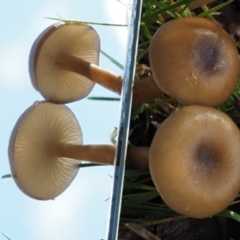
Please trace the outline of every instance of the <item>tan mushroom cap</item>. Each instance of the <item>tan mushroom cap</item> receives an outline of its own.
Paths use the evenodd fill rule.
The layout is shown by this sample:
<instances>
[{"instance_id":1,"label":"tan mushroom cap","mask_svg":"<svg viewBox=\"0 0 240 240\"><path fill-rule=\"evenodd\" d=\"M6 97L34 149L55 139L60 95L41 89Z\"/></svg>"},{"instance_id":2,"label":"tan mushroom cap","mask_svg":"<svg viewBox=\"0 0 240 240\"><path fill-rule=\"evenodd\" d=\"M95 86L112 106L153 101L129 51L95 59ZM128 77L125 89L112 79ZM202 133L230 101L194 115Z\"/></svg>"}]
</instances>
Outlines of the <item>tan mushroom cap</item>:
<instances>
[{"instance_id":1,"label":"tan mushroom cap","mask_svg":"<svg viewBox=\"0 0 240 240\"><path fill-rule=\"evenodd\" d=\"M99 37L95 30L91 26L66 22L61 22L52 25L43 31L35 41L30 52L29 63L29 71L32 83L35 89L41 93L46 100L50 100L55 102L64 103L75 101L86 97L90 92L94 86L94 82L83 76L60 67L61 65L54 63L58 53L61 52L68 54L74 57L80 58L90 63L98 65L99 61L100 41Z\"/></svg>"},{"instance_id":2,"label":"tan mushroom cap","mask_svg":"<svg viewBox=\"0 0 240 240\"><path fill-rule=\"evenodd\" d=\"M58 105L45 102L36 102L33 106L29 107L21 116L17 122L13 130L10 138L8 151L11 170L13 178L20 189L27 195L33 198L43 200L53 199L64 191L71 183L78 172L79 168L80 162L75 160L63 157L54 157L47 154L46 147L47 143L54 141L72 144L82 144L82 131L76 118L69 108L63 105Z\"/></svg>"},{"instance_id":3,"label":"tan mushroom cap","mask_svg":"<svg viewBox=\"0 0 240 240\"><path fill-rule=\"evenodd\" d=\"M209 20L202 18L187 17L171 20L160 27L153 37L150 46L149 51L150 63L153 77L161 90L171 96L176 97L178 101L184 105L189 105L196 104L210 106L218 106L228 99L236 87L240 72L240 65L238 52L235 44L232 38L217 24Z\"/></svg>"},{"instance_id":4,"label":"tan mushroom cap","mask_svg":"<svg viewBox=\"0 0 240 240\"><path fill-rule=\"evenodd\" d=\"M239 130L233 121L225 114L211 107L197 106L189 106L175 112L164 121L159 127L151 144L149 156L150 171L155 185L165 203L175 211L183 215L194 218L201 218L210 217L218 213L227 208L237 195L240 189L240 179L239 175L240 165L240 150L239 152L240 141Z\"/></svg>"}]
</instances>

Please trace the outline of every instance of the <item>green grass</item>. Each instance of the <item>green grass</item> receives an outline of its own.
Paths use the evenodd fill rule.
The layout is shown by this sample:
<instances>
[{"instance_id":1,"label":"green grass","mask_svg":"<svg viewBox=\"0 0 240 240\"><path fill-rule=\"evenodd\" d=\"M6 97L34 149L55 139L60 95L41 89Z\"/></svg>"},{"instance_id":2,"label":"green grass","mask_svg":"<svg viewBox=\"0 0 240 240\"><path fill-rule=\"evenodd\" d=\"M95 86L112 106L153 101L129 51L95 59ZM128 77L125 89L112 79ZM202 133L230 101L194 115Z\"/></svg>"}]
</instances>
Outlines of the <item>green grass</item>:
<instances>
[{"instance_id":1,"label":"green grass","mask_svg":"<svg viewBox=\"0 0 240 240\"><path fill-rule=\"evenodd\" d=\"M46 19L55 20L65 22L73 22L77 24L81 24L96 25L106 26L121 27L125 27L128 25L124 24L117 24L105 23L95 22L83 21L71 20L73 19L58 18L46 17Z\"/></svg>"},{"instance_id":2,"label":"green grass","mask_svg":"<svg viewBox=\"0 0 240 240\"><path fill-rule=\"evenodd\" d=\"M149 222L141 219L137 219L136 217L143 218L145 215L150 216L150 215L164 217L159 221L163 223L166 216L169 222L170 217L176 216L180 217L180 215L172 210L167 206L159 201L156 202L154 201L159 195L151 180L151 176L148 170L144 171L132 170L126 170L124 186L124 190L122 208L122 216L127 215L128 218L124 217L120 218L122 223L130 222L134 222L141 223L141 225L146 226L150 224ZM240 215L230 210L225 210L217 215L219 216L227 217L240 222ZM158 220L153 224L158 224L159 222ZM173 217L172 220L176 220Z\"/></svg>"}]
</instances>

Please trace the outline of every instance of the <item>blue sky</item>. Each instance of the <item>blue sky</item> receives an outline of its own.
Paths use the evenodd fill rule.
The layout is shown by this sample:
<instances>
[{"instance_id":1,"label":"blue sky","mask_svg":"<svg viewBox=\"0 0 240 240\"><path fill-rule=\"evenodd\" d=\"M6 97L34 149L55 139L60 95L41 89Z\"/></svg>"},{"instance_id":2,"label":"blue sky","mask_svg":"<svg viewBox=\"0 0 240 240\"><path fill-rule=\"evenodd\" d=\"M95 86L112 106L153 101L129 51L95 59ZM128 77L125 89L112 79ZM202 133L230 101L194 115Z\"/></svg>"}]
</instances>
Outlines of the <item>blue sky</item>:
<instances>
[{"instance_id":1,"label":"blue sky","mask_svg":"<svg viewBox=\"0 0 240 240\"><path fill-rule=\"evenodd\" d=\"M42 30L54 22L43 17L59 17L87 21L125 24L127 20L126 7L116 0L90 0L86 1L80 0L46 0L30 2L26 0L20 1L6 1L1 5L0 24L1 33L0 44L0 107L1 111L0 140L1 151L0 170L0 176L10 173L7 151L9 138L13 127L21 113L37 100L42 100L41 95L34 90L30 82L28 71L28 56L32 43ZM12 179L0 179L0 231L13 240L21 239L48 240L52 239L64 240L69 239L73 240L77 239L96 240L105 239L107 222L109 215L109 200L111 196L113 167L94 167L96 168L81 169L72 184L65 192L53 201L39 201L29 198L19 190ZM119 102L102 102L87 100L82 100L68 105L76 115L82 128L84 144L110 144L110 133L118 126L119 114ZM106 52L124 65L127 41L127 27L119 27L93 26L99 34L101 41L101 49ZM122 75L123 72L102 55L100 61L100 66ZM98 96L117 97L117 95L99 86L95 86L90 96ZM0 233L0 240L7 240Z\"/></svg>"}]
</instances>

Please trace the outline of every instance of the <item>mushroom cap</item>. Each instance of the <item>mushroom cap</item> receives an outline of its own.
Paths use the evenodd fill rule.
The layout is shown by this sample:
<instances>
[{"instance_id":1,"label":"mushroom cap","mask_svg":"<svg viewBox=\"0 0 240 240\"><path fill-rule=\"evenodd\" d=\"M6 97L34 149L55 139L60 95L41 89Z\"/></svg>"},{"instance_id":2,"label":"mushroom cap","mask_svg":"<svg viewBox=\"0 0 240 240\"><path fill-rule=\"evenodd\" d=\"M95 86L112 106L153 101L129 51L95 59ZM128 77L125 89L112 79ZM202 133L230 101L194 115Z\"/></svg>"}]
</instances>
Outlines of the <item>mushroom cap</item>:
<instances>
[{"instance_id":1,"label":"mushroom cap","mask_svg":"<svg viewBox=\"0 0 240 240\"><path fill-rule=\"evenodd\" d=\"M150 63L154 79L161 90L171 96L176 97L178 101L184 105L195 105L217 106L225 102L235 89L240 73L240 63L237 48L232 38L217 24L209 20L202 18L187 17L171 20L160 27L153 37L150 44L149 53Z\"/></svg>"},{"instance_id":2,"label":"mushroom cap","mask_svg":"<svg viewBox=\"0 0 240 240\"><path fill-rule=\"evenodd\" d=\"M91 26L69 22L60 22L50 26L42 32L34 42L30 52L29 61L29 72L32 83L35 89L40 92L45 99L48 100L59 103L65 103L79 100L87 96L94 86L94 82L76 73L67 70L61 67L57 64L55 62L56 57L59 52L63 52L82 59L93 64L98 65L99 61L100 41L98 34Z\"/></svg>"},{"instance_id":3,"label":"mushroom cap","mask_svg":"<svg viewBox=\"0 0 240 240\"><path fill-rule=\"evenodd\" d=\"M62 193L71 183L78 172L79 168L80 162L75 160L66 158L49 156L46 152L46 146L49 142L54 141L73 144L82 144L82 133L78 121L70 109L64 105L59 105L46 102L36 102L23 113L18 120L11 134L8 151L10 167L12 175L18 187L27 195L33 198L41 200L46 200L53 199Z\"/></svg>"},{"instance_id":4,"label":"mushroom cap","mask_svg":"<svg viewBox=\"0 0 240 240\"><path fill-rule=\"evenodd\" d=\"M164 202L175 211L183 215L194 218L201 218L210 217L224 210L234 199L237 195L240 189L239 173L240 161L240 154L239 150L240 142L239 130L233 121L225 114L211 107L199 106L192 105L179 110L168 117L159 127L153 139L150 149L149 158L150 170L153 181Z\"/></svg>"}]
</instances>

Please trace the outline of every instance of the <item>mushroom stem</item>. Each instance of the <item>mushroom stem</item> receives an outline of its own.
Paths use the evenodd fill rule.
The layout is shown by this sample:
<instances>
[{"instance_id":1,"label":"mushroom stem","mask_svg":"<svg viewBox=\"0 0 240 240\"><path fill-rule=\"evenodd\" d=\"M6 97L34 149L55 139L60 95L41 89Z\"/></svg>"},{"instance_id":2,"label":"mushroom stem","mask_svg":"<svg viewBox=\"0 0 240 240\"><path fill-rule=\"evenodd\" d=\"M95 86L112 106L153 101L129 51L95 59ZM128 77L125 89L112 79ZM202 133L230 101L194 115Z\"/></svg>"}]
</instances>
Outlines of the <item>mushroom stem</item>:
<instances>
[{"instance_id":1,"label":"mushroom stem","mask_svg":"<svg viewBox=\"0 0 240 240\"><path fill-rule=\"evenodd\" d=\"M56 64L65 69L79 74L82 75L87 78L94 82L99 84L110 90L119 94L121 94L123 80L121 76L115 74L107 70L101 68L94 64L88 62L80 58L71 55L65 52L60 52L57 56L56 60Z\"/></svg>"},{"instance_id":2,"label":"mushroom stem","mask_svg":"<svg viewBox=\"0 0 240 240\"><path fill-rule=\"evenodd\" d=\"M46 152L49 156L58 157L64 157L73 159L78 160L93 162L101 164L114 165L115 156L116 152L116 147L112 145L85 145L69 144L53 142L49 142L46 146ZM128 148L126 160L126 169L136 169L140 170L149 169L149 147L131 147L133 148Z\"/></svg>"},{"instance_id":3,"label":"mushroom stem","mask_svg":"<svg viewBox=\"0 0 240 240\"><path fill-rule=\"evenodd\" d=\"M54 142L49 142L46 146L46 151L48 155L56 157L64 157L73 159L78 160L85 160L90 162L94 162L98 163L103 164L113 165L115 157L116 147L111 145L83 145L69 144Z\"/></svg>"},{"instance_id":4,"label":"mushroom stem","mask_svg":"<svg viewBox=\"0 0 240 240\"><path fill-rule=\"evenodd\" d=\"M189 9L192 10L193 10L200 7L204 5L207 5L216 1L217 0L195 0L189 4Z\"/></svg>"},{"instance_id":5,"label":"mushroom stem","mask_svg":"<svg viewBox=\"0 0 240 240\"><path fill-rule=\"evenodd\" d=\"M56 60L56 64L65 69L79 74L93 81L94 82L99 84L116 93L121 94L122 86L123 82L123 78L107 70L101 68L94 64L88 62L80 58L71 55L65 52L60 52L57 56ZM152 76L152 75L147 76L147 77L137 81L134 83L133 92L133 102L137 103L148 102L158 97L164 93L160 90Z\"/></svg>"},{"instance_id":6,"label":"mushroom stem","mask_svg":"<svg viewBox=\"0 0 240 240\"><path fill-rule=\"evenodd\" d=\"M133 169L142 170L149 169L149 152L150 148L148 147L130 147L132 148L128 148L127 152L126 165L126 169Z\"/></svg>"},{"instance_id":7,"label":"mushroom stem","mask_svg":"<svg viewBox=\"0 0 240 240\"><path fill-rule=\"evenodd\" d=\"M160 96L164 93L158 86L155 81L152 75L150 75L146 77L141 79L134 82L133 91L133 102L136 103L148 102Z\"/></svg>"}]
</instances>

